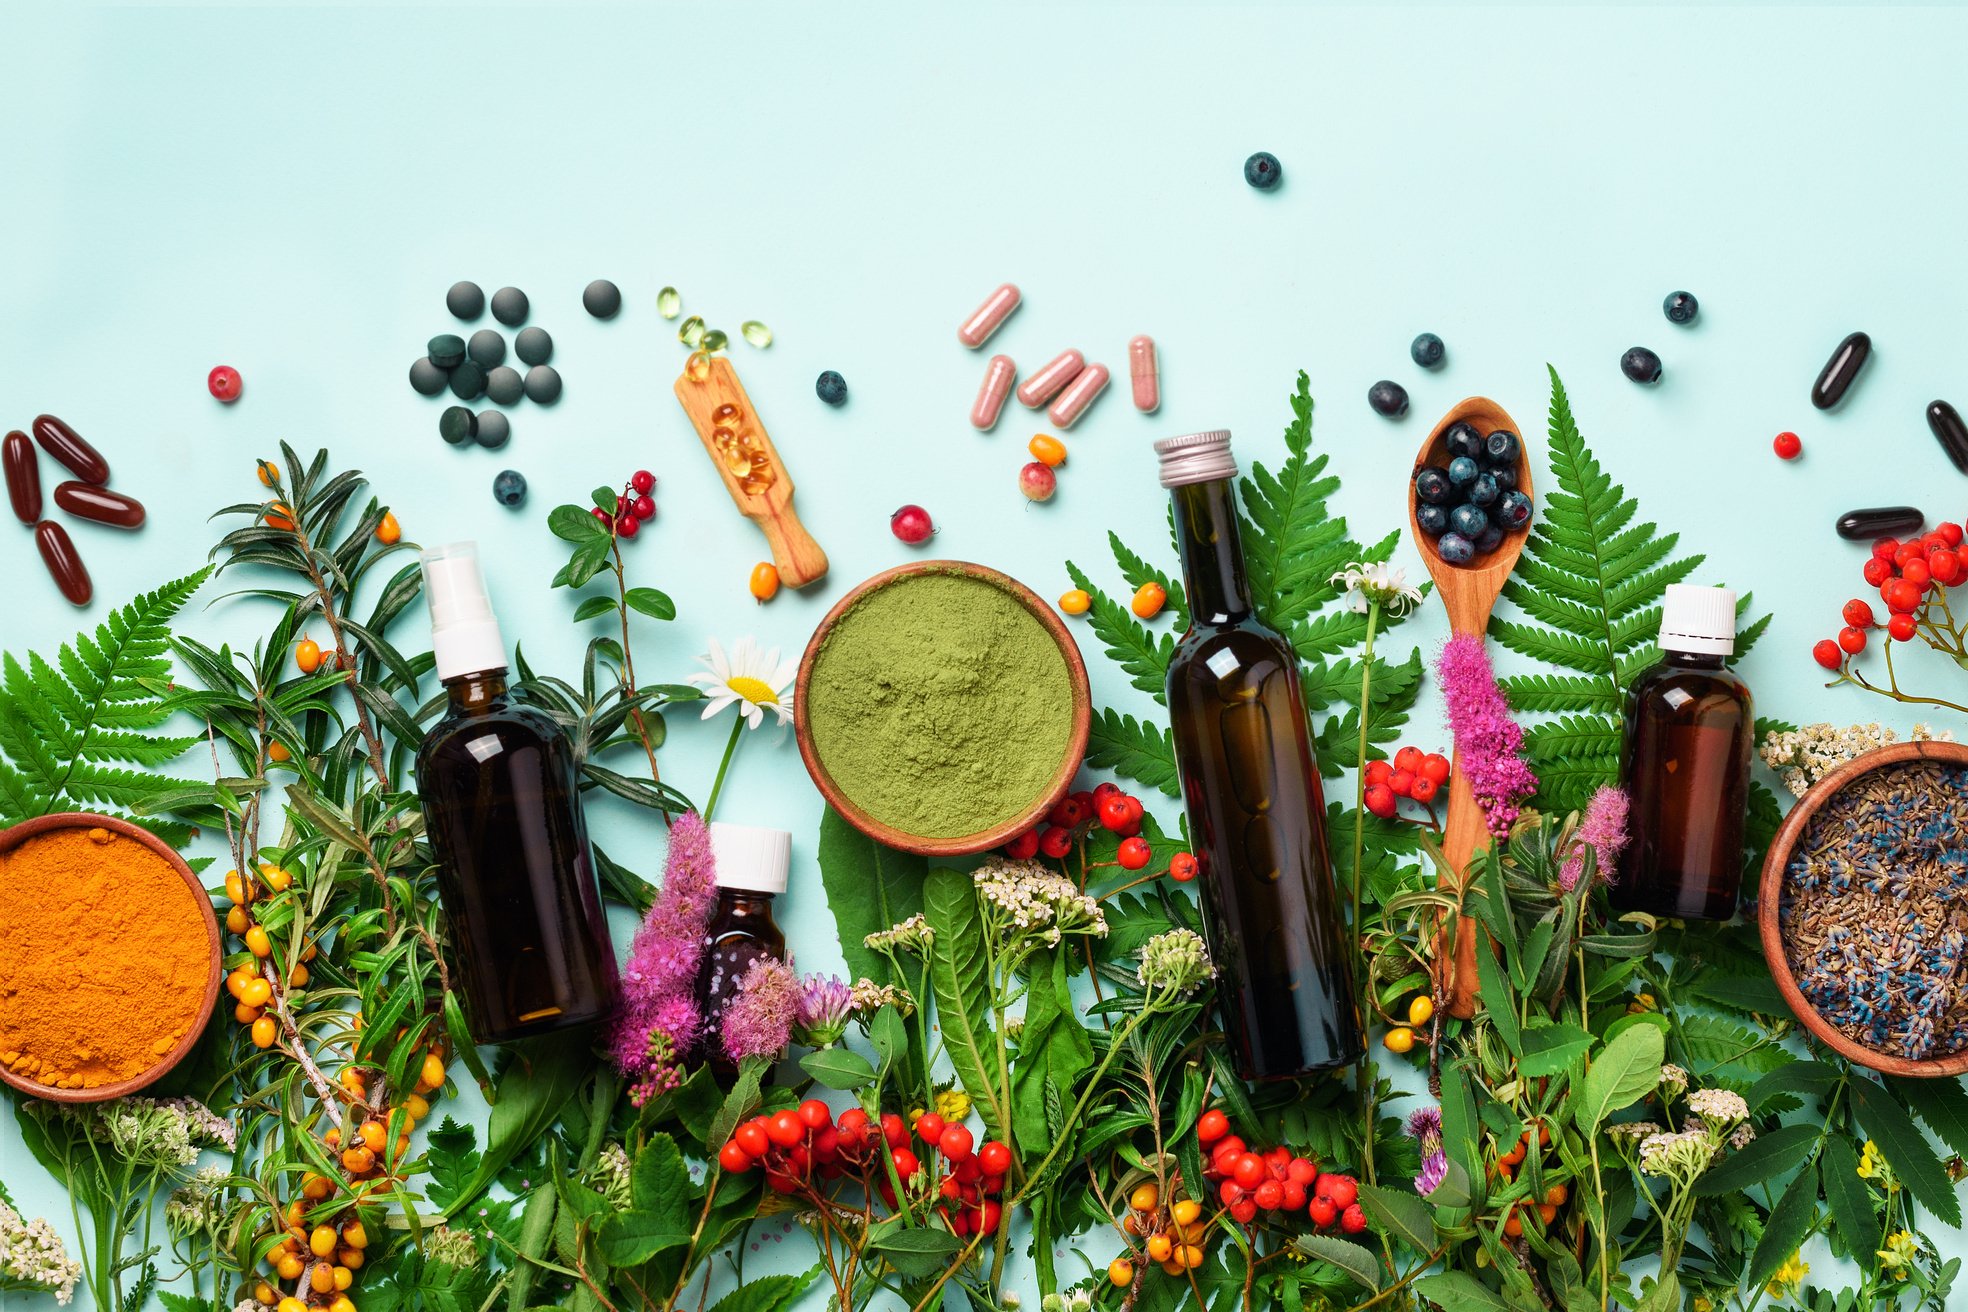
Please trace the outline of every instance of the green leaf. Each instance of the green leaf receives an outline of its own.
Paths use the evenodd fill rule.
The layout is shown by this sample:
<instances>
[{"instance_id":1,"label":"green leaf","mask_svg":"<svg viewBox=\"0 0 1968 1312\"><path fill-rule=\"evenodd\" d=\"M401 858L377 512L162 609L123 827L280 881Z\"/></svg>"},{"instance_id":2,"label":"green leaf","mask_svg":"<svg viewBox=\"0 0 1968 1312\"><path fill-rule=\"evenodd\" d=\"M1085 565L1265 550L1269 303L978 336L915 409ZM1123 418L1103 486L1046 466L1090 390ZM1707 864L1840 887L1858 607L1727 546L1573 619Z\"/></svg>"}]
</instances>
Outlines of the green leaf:
<instances>
[{"instance_id":1,"label":"green leaf","mask_svg":"<svg viewBox=\"0 0 1968 1312\"><path fill-rule=\"evenodd\" d=\"M542 1256L552 1236L558 1193L554 1180L548 1180L535 1187L527 1197L522 1215L520 1240L517 1246L519 1259L510 1266L510 1283L508 1289L507 1312L526 1312L532 1291L540 1269L535 1260Z\"/></svg>"},{"instance_id":2,"label":"green leaf","mask_svg":"<svg viewBox=\"0 0 1968 1312\"><path fill-rule=\"evenodd\" d=\"M1481 1179L1482 1169L1479 1154L1481 1129L1468 1077L1460 1065L1450 1063L1444 1065L1441 1078L1442 1091L1440 1100L1443 1120L1443 1139L1446 1152L1473 1179Z\"/></svg>"},{"instance_id":3,"label":"green leaf","mask_svg":"<svg viewBox=\"0 0 1968 1312\"><path fill-rule=\"evenodd\" d=\"M692 1225L689 1202L693 1189L682 1156L670 1135L655 1133L636 1156L631 1177L632 1208L605 1219L597 1234L598 1252L615 1267L634 1267L664 1252L690 1244Z\"/></svg>"},{"instance_id":4,"label":"green leaf","mask_svg":"<svg viewBox=\"0 0 1968 1312\"><path fill-rule=\"evenodd\" d=\"M1783 1125L1760 1136L1743 1149L1728 1154L1696 1180L1695 1193L1713 1197L1742 1191L1760 1182L1766 1182L1790 1172L1812 1155L1823 1127L1807 1124Z\"/></svg>"},{"instance_id":5,"label":"green leaf","mask_svg":"<svg viewBox=\"0 0 1968 1312\"><path fill-rule=\"evenodd\" d=\"M1156 632L1135 617L1129 608L1100 589L1083 570L1069 561L1065 567L1075 585L1089 594L1092 603L1085 619L1108 653L1130 677L1133 686L1163 703L1166 699L1166 671L1174 650L1174 637L1166 631Z\"/></svg>"},{"instance_id":6,"label":"green leaf","mask_svg":"<svg viewBox=\"0 0 1968 1312\"><path fill-rule=\"evenodd\" d=\"M1813 1165L1798 1173L1771 1211L1750 1260L1745 1286L1753 1289L1761 1286L1796 1252L1814 1228L1817 1218L1818 1178Z\"/></svg>"},{"instance_id":7,"label":"green leaf","mask_svg":"<svg viewBox=\"0 0 1968 1312\"><path fill-rule=\"evenodd\" d=\"M573 621L578 623L604 616L612 616L618 612L618 603L614 597L602 595L584 598L573 614Z\"/></svg>"},{"instance_id":8,"label":"green leaf","mask_svg":"<svg viewBox=\"0 0 1968 1312\"><path fill-rule=\"evenodd\" d=\"M653 587L636 587L626 590L625 601L630 608L644 615L661 620L674 620L676 613L675 605L671 598Z\"/></svg>"},{"instance_id":9,"label":"green leaf","mask_svg":"<svg viewBox=\"0 0 1968 1312\"><path fill-rule=\"evenodd\" d=\"M1857 1174L1858 1156L1848 1139L1836 1132L1826 1137L1819 1165L1822 1188L1829 1207L1833 1230L1844 1237L1859 1264L1869 1270L1875 1263L1874 1246L1868 1236L1877 1235L1879 1226L1870 1192Z\"/></svg>"},{"instance_id":10,"label":"green leaf","mask_svg":"<svg viewBox=\"0 0 1968 1312\"><path fill-rule=\"evenodd\" d=\"M823 811L817 854L821 877L849 973L882 984L896 984L887 957L865 946L866 936L889 928L923 910L923 886L927 871L927 859L883 846L850 825L829 807Z\"/></svg>"},{"instance_id":11,"label":"green leaf","mask_svg":"<svg viewBox=\"0 0 1968 1312\"><path fill-rule=\"evenodd\" d=\"M947 1230L925 1225L912 1228L896 1229L870 1241L869 1248L881 1253L905 1278L922 1279L941 1272L962 1246L963 1241Z\"/></svg>"},{"instance_id":12,"label":"green leaf","mask_svg":"<svg viewBox=\"0 0 1968 1312\"><path fill-rule=\"evenodd\" d=\"M1808 1094L1822 1098L1829 1095L1840 1079L1840 1072L1831 1066L1819 1062L1799 1060L1780 1066L1755 1082L1745 1096L1752 1112L1761 1112L1772 1099L1783 1095Z\"/></svg>"},{"instance_id":13,"label":"green leaf","mask_svg":"<svg viewBox=\"0 0 1968 1312\"><path fill-rule=\"evenodd\" d=\"M1359 1185L1359 1202L1369 1217L1385 1232L1419 1254L1427 1254L1433 1251L1436 1241L1436 1229L1432 1211L1427 1202L1413 1194L1364 1183Z\"/></svg>"},{"instance_id":14,"label":"green leaf","mask_svg":"<svg viewBox=\"0 0 1968 1312\"><path fill-rule=\"evenodd\" d=\"M1026 1007L1012 1079L1012 1118L1015 1150L1034 1163L1051 1150L1056 1138L1047 1118L1047 1089L1068 1097L1094 1061L1092 1042L1078 1017L1071 990L1070 944L1035 953L1028 961Z\"/></svg>"},{"instance_id":15,"label":"green leaf","mask_svg":"<svg viewBox=\"0 0 1968 1312\"><path fill-rule=\"evenodd\" d=\"M491 1111L484 1154L479 1166L444 1212L447 1219L456 1217L493 1183L501 1170L521 1152L533 1147L557 1118L561 1109L591 1074L593 1061L590 1037L577 1031L516 1044L514 1059L497 1085L497 1099Z\"/></svg>"},{"instance_id":16,"label":"green leaf","mask_svg":"<svg viewBox=\"0 0 1968 1312\"><path fill-rule=\"evenodd\" d=\"M801 1068L819 1084L840 1091L853 1091L874 1082L876 1072L874 1067L863 1057L843 1047L833 1047L808 1053L800 1061Z\"/></svg>"},{"instance_id":17,"label":"green leaf","mask_svg":"<svg viewBox=\"0 0 1968 1312\"><path fill-rule=\"evenodd\" d=\"M930 957L930 978L947 1057L992 1137L1004 1139L1011 1119L994 1078L996 1046L987 1011L991 987L984 936L971 876L950 869L931 870L924 884L924 913L935 934Z\"/></svg>"},{"instance_id":18,"label":"green leaf","mask_svg":"<svg viewBox=\"0 0 1968 1312\"><path fill-rule=\"evenodd\" d=\"M1505 977L1505 968L1497 958L1497 950L1488 940L1479 941L1476 948L1479 994L1484 1019L1488 1020L1513 1055L1522 1055L1522 1042L1516 1007L1516 1000Z\"/></svg>"},{"instance_id":19,"label":"green leaf","mask_svg":"<svg viewBox=\"0 0 1968 1312\"><path fill-rule=\"evenodd\" d=\"M749 1117L759 1102L763 1077L770 1064L764 1058L748 1058L740 1064L739 1075L712 1122L706 1141L707 1145L720 1146L731 1137L740 1122Z\"/></svg>"},{"instance_id":20,"label":"green leaf","mask_svg":"<svg viewBox=\"0 0 1968 1312\"><path fill-rule=\"evenodd\" d=\"M1568 1022L1559 1021L1524 1029L1521 1038L1522 1052L1518 1065L1521 1073L1527 1076L1549 1076L1562 1073L1591 1047L1594 1040L1590 1033Z\"/></svg>"},{"instance_id":21,"label":"green leaf","mask_svg":"<svg viewBox=\"0 0 1968 1312\"><path fill-rule=\"evenodd\" d=\"M1944 1143L1957 1154L1968 1155L1968 1092L1957 1078L1919 1079L1888 1076L1887 1084L1908 1106L1913 1113Z\"/></svg>"},{"instance_id":22,"label":"green leaf","mask_svg":"<svg viewBox=\"0 0 1968 1312\"><path fill-rule=\"evenodd\" d=\"M1885 1088L1864 1077L1854 1076L1850 1082L1859 1121L1911 1194L1948 1225L1958 1227L1963 1223L1959 1202L1940 1159L1904 1109Z\"/></svg>"},{"instance_id":23,"label":"green leaf","mask_svg":"<svg viewBox=\"0 0 1968 1312\"><path fill-rule=\"evenodd\" d=\"M799 1275L779 1274L753 1277L721 1298L712 1308L712 1312L781 1312L792 1305L814 1282L821 1271L818 1265Z\"/></svg>"},{"instance_id":24,"label":"green leaf","mask_svg":"<svg viewBox=\"0 0 1968 1312\"><path fill-rule=\"evenodd\" d=\"M587 509L572 505L562 505L554 508L548 515L548 527L553 534L563 540L579 544L608 537L608 528Z\"/></svg>"},{"instance_id":25,"label":"green leaf","mask_svg":"<svg viewBox=\"0 0 1968 1312\"><path fill-rule=\"evenodd\" d=\"M1582 1133L1591 1138L1611 1113L1625 1108L1654 1090L1658 1083L1660 1067L1664 1060L1664 1039L1660 1030L1650 1025L1628 1027L1612 1038L1591 1064L1582 1081L1574 1109L1574 1120Z\"/></svg>"},{"instance_id":26,"label":"green leaf","mask_svg":"<svg viewBox=\"0 0 1968 1312\"><path fill-rule=\"evenodd\" d=\"M1449 1271L1422 1277L1414 1282L1413 1288L1445 1312L1520 1312L1502 1294L1487 1287L1470 1275L1459 1271Z\"/></svg>"},{"instance_id":27,"label":"green leaf","mask_svg":"<svg viewBox=\"0 0 1968 1312\"><path fill-rule=\"evenodd\" d=\"M1325 1261L1340 1269L1371 1293L1381 1290L1382 1274L1378 1261L1370 1250L1358 1244L1332 1236L1316 1234L1302 1234L1293 1241L1293 1245L1303 1256Z\"/></svg>"},{"instance_id":28,"label":"green leaf","mask_svg":"<svg viewBox=\"0 0 1968 1312\"><path fill-rule=\"evenodd\" d=\"M1090 768L1111 770L1144 786L1157 789L1171 797L1180 796L1172 733L1167 730L1111 709L1100 709L1091 718L1085 762Z\"/></svg>"}]
</instances>

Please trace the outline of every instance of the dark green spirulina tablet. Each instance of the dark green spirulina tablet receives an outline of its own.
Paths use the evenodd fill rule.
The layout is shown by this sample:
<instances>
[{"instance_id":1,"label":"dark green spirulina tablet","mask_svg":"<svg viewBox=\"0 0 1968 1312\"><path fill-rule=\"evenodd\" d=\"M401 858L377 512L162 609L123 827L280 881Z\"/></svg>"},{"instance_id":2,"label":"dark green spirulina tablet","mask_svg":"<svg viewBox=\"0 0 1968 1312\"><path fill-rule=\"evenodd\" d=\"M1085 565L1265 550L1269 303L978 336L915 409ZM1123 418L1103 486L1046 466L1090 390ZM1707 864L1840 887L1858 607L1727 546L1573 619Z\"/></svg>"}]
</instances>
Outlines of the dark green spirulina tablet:
<instances>
[{"instance_id":1,"label":"dark green spirulina tablet","mask_svg":"<svg viewBox=\"0 0 1968 1312\"><path fill-rule=\"evenodd\" d=\"M446 333L432 337L427 344L428 360L440 369L452 369L464 360L466 348L464 340L459 335Z\"/></svg>"},{"instance_id":2,"label":"dark green spirulina tablet","mask_svg":"<svg viewBox=\"0 0 1968 1312\"><path fill-rule=\"evenodd\" d=\"M487 370L503 363L506 355L506 343L502 334L490 329L482 329L472 334L467 347L468 357Z\"/></svg>"},{"instance_id":3,"label":"dark green spirulina tablet","mask_svg":"<svg viewBox=\"0 0 1968 1312\"><path fill-rule=\"evenodd\" d=\"M551 404L559 398L562 390L562 380L557 371L547 364L531 367L525 376L524 385L526 396L538 404Z\"/></svg>"},{"instance_id":4,"label":"dark green spirulina tablet","mask_svg":"<svg viewBox=\"0 0 1968 1312\"><path fill-rule=\"evenodd\" d=\"M550 360L553 349L553 342L546 330L536 327L527 327L517 334L514 345L515 353L520 361L528 365L543 365Z\"/></svg>"},{"instance_id":5,"label":"dark green spirulina tablet","mask_svg":"<svg viewBox=\"0 0 1968 1312\"><path fill-rule=\"evenodd\" d=\"M502 448L510 439L510 423L506 415L500 412L488 410L479 412L476 418L475 438L480 446L490 449Z\"/></svg>"},{"instance_id":6,"label":"dark green spirulina tablet","mask_svg":"<svg viewBox=\"0 0 1968 1312\"><path fill-rule=\"evenodd\" d=\"M515 287L508 286L496 291L491 300L492 313L498 321L509 326L516 326L524 322L529 312L529 302L525 294Z\"/></svg>"},{"instance_id":7,"label":"dark green spirulina tablet","mask_svg":"<svg viewBox=\"0 0 1968 1312\"><path fill-rule=\"evenodd\" d=\"M414 390L425 396L436 396L445 389L449 371L435 364L426 356L413 361L409 371L409 380Z\"/></svg>"},{"instance_id":8,"label":"dark green spirulina tablet","mask_svg":"<svg viewBox=\"0 0 1968 1312\"><path fill-rule=\"evenodd\" d=\"M440 417L439 428L440 434L447 443L458 445L470 440L475 434L476 422L472 411L463 406L455 405L445 408Z\"/></svg>"},{"instance_id":9,"label":"dark green spirulina tablet","mask_svg":"<svg viewBox=\"0 0 1968 1312\"><path fill-rule=\"evenodd\" d=\"M485 370L472 360L464 360L452 370L449 381L452 392L461 400L469 401L483 395L485 387Z\"/></svg>"},{"instance_id":10,"label":"dark green spirulina tablet","mask_svg":"<svg viewBox=\"0 0 1968 1312\"><path fill-rule=\"evenodd\" d=\"M524 385L521 375L511 366L500 365L490 369L486 376L486 394L495 404L510 405L520 401L524 395Z\"/></svg>"},{"instance_id":11,"label":"dark green spirulina tablet","mask_svg":"<svg viewBox=\"0 0 1968 1312\"><path fill-rule=\"evenodd\" d=\"M607 319L614 317L621 309L621 294L618 287L611 280L597 279L588 284L583 293L583 303L588 312L596 318Z\"/></svg>"},{"instance_id":12,"label":"dark green spirulina tablet","mask_svg":"<svg viewBox=\"0 0 1968 1312\"><path fill-rule=\"evenodd\" d=\"M450 288L446 296L447 309L457 318L468 321L478 318L483 312L485 305L485 295L478 285L469 281L459 281Z\"/></svg>"}]
</instances>

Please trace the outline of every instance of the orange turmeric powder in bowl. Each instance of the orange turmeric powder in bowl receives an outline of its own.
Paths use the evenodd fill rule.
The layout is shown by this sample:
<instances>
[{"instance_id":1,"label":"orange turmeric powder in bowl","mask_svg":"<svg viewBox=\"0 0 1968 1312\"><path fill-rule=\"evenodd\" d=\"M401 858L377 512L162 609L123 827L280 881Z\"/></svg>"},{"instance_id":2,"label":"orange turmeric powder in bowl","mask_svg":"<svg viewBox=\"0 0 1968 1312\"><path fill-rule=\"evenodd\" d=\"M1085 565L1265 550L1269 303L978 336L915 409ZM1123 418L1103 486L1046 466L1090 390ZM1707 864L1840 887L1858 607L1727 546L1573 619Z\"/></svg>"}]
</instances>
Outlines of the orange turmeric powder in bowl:
<instances>
[{"instance_id":1,"label":"orange turmeric powder in bowl","mask_svg":"<svg viewBox=\"0 0 1968 1312\"><path fill-rule=\"evenodd\" d=\"M193 1046L210 1015L220 980L220 941L211 901L180 857L161 840L128 822L96 815L71 813L34 818L0 832L0 1035L0 1079L31 1095L61 1101L94 1101L131 1093L161 1077Z\"/></svg>"}]
</instances>

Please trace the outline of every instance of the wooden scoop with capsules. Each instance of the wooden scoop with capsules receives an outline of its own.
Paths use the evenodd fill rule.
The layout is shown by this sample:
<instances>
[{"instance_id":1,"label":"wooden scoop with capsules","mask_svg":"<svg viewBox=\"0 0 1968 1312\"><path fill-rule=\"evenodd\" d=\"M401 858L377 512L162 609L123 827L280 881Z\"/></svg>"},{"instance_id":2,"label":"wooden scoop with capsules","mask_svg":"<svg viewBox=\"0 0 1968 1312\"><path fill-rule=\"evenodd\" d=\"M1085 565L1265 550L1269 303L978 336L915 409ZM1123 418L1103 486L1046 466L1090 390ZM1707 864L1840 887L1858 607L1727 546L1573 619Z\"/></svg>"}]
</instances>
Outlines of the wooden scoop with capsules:
<instances>
[{"instance_id":1,"label":"wooden scoop with capsules","mask_svg":"<svg viewBox=\"0 0 1968 1312\"><path fill-rule=\"evenodd\" d=\"M1509 532L1494 550L1459 565L1442 559L1437 540L1421 530L1415 512L1415 500L1410 486L1410 522L1413 538L1448 614L1452 633L1484 637L1496 601L1524 548L1528 529ZM1455 423L1467 421L1484 437L1501 428L1520 435L1516 489L1531 494L1530 460L1520 428L1499 405L1485 397L1471 397L1457 404L1439 421L1417 454L1416 467L1448 464L1447 433ZM1448 809L1442 840L1443 857L1457 880L1464 878L1474 853L1489 840L1485 818L1461 767L1453 771ZM1452 1014L1465 1019L1474 1013L1477 991L1476 925L1472 917L1462 916L1455 937L1454 979L1448 1002ZM1445 873L1440 883L1450 887L1451 877Z\"/></svg>"},{"instance_id":2,"label":"wooden scoop with capsules","mask_svg":"<svg viewBox=\"0 0 1968 1312\"><path fill-rule=\"evenodd\" d=\"M826 554L801 523L792 505L794 485L730 361L718 355L704 360L694 356L673 389L741 514L757 523L765 536L782 584L800 589L823 578L829 568Z\"/></svg>"}]
</instances>

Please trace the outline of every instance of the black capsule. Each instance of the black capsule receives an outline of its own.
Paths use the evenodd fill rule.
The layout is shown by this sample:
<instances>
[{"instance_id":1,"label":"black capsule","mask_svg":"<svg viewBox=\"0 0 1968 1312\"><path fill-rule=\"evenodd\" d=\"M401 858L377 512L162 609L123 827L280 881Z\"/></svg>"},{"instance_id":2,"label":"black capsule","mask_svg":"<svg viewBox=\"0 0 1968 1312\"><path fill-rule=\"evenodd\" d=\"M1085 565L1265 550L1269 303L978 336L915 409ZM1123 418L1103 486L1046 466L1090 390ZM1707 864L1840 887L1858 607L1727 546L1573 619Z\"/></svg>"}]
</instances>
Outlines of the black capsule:
<instances>
[{"instance_id":1,"label":"black capsule","mask_svg":"<svg viewBox=\"0 0 1968 1312\"><path fill-rule=\"evenodd\" d=\"M1648 348L1637 346L1631 348L1621 356L1620 367L1625 376L1636 383L1651 384L1658 382L1662 375L1663 367L1659 356Z\"/></svg>"},{"instance_id":2,"label":"black capsule","mask_svg":"<svg viewBox=\"0 0 1968 1312\"><path fill-rule=\"evenodd\" d=\"M1926 415L1930 428L1957 470L1968 474L1968 426L1953 405L1943 400L1935 400L1927 406Z\"/></svg>"},{"instance_id":3,"label":"black capsule","mask_svg":"<svg viewBox=\"0 0 1968 1312\"><path fill-rule=\"evenodd\" d=\"M37 456L25 433L13 430L0 441L0 466L4 466L4 475L11 504L16 517L24 524L32 526L39 520L43 503Z\"/></svg>"},{"instance_id":4,"label":"black capsule","mask_svg":"<svg viewBox=\"0 0 1968 1312\"><path fill-rule=\"evenodd\" d=\"M59 508L75 517L116 528L133 529L141 527L146 517L145 507L135 499L119 492L79 481L64 481L53 490L52 499Z\"/></svg>"},{"instance_id":5,"label":"black capsule","mask_svg":"<svg viewBox=\"0 0 1968 1312\"><path fill-rule=\"evenodd\" d=\"M1918 508L1909 506L1896 506L1855 509L1840 516L1836 522L1835 528L1839 536L1846 539L1869 541L1884 536L1902 537L1919 531L1924 524L1924 515Z\"/></svg>"},{"instance_id":6,"label":"black capsule","mask_svg":"<svg viewBox=\"0 0 1968 1312\"><path fill-rule=\"evenodd\" d=\"M1832 408L1840 402L1868 360L1872 348L1869 336L1863 332L1854 332L1841 341L1828 360L1811 389L1811 403L1821 410Z\"/></svg>"}]
</instances>

